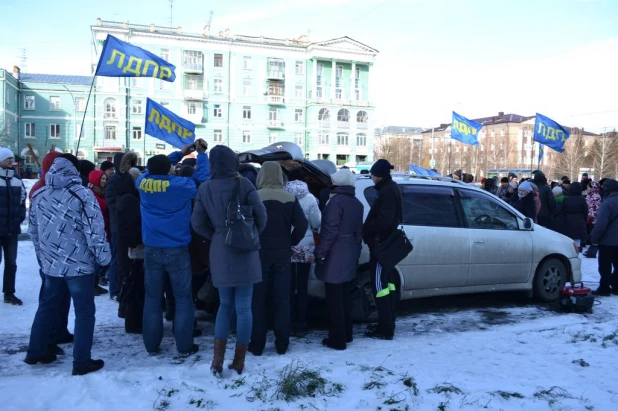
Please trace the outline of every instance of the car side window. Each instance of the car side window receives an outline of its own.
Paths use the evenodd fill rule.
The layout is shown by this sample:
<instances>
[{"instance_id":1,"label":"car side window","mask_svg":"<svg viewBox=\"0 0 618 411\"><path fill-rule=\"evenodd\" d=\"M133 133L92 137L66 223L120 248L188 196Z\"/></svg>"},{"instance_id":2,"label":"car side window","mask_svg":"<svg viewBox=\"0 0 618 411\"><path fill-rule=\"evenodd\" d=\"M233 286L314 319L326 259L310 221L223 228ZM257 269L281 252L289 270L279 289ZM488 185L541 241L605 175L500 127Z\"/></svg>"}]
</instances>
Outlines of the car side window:
<instances>
[{"instance_id":1,"label":"car side window","mask_svg":"<svg viewBox=\"0 0 618 411\"><path fill-rule=\"evenodd\" d=\"M367 202L370 207L372 207L375 200L377 196L377 190L375 190L375 186L369 186L371 187L367 187L364 191L364 195Z\"/></svg>"},{"instance_id":2,"label":"car side window","mask_svg":"<svg viewBox=\"0 0 618 411\"><path fill-rule=\"evenodd\" d=\"M459 190L459 196L466 219L469 227L479 229L510 230L518 230L517 217L502 205L497 198L493 198L489 195L471 190Z\"/></svg>"},{"instance_id":3,"label":"car side window","mask_svg":"<svg viewBox=\"0 0 618 411\"><path fill-rule=\"evenodd\" d=\"M420 226L455 227L461 227L457 212L457 208L454 190L448 187L408 184L401 184L403 199L403 216L404 224Z\"/></svg>"}]
</instances>

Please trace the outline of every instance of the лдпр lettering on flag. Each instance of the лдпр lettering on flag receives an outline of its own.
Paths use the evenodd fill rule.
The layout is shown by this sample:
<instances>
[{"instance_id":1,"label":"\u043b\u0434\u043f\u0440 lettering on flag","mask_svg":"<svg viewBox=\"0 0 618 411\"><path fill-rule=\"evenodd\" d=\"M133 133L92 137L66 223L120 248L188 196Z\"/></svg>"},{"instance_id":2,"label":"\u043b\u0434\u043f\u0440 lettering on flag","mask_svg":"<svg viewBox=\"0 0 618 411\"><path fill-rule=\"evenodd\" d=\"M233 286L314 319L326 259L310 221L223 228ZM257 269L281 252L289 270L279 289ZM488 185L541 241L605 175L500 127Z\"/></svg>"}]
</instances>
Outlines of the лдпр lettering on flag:
<instances>
[{"instance_id":1,"label":"\u043b\u0434\u043f\u0440 lettering on flag","mask_svg":"<svg viewBox=\"0 0 618 411\"><path fill-rule=\"evenodd\" d=\"M147 97L145 125L145 133L153 137L168 143L177 148L181 148L189 144L195 143L195 125L191 122L182 118Z\"/></svg>"},{"instance_id":2,"label":"\u043b\u0434\u043f\u0440 lettering on flag","mask_svg":"<svg viewBox=\"0 0 618 411\"><path fill-rule=\"evenodd\" d=\"M545 116L538 113L536 115L534 134L534 140L560 153L564 152L564 144L570 136L570 131L563 127L561 125Z\"/></svg>"},{"instance_id":3,"label":"\u043b\u0434\u043f\u0440 lettering on flag","mask_svg":"<svg viewBox=\"0 0 618 411\"><path fill-rule=\"evenodd\" d=\"M94 76L117 77L151 77L170 82L174 81L176 77L175 72L175 66L156 55L139 47L120 40L110 34L105 41L99 62Z\"/></svg>"},{"instance_id":4,"label":"\u043b\u0434\u043f\u0440 lettering on flag","mask_svg":"<svg viewBox=\"0 0 618 411\"><path fill-rule=\"evenodd\" d=\"M478 135L483 125L481 124L470 120L460 115L453 111L452 118L451 137L465 144L469 144L477 146L479 144L478 139Z\"/></svg>"}]
</instances>

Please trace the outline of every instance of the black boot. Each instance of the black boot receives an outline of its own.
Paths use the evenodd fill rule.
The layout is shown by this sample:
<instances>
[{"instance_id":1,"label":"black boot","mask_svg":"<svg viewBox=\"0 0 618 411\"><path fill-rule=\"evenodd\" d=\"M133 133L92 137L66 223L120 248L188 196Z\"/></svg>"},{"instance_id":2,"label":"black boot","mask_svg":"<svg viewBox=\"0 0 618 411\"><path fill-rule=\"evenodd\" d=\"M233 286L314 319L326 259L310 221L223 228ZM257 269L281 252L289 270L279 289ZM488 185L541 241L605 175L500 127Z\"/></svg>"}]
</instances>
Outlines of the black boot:
<instances>
[{"instance_id":1,"label":"black boot","mask_svg":"<svg viewBox=\"0 0 618 411\"><path fill-rule=\"evenodd\" d=\"M78 368L74 367L72 373L73 376L81 375L85 375L89 373L95 372L103 368L104 364L104 361L99 359L100 360L93 360L91 359L85 366L79 367Z\"/></svg>"},{"instance_id":2,"label":"black boot","mask_svg":"<svg viewBox=\"0 0 618 411\"><path fill-rule=\"evenodd\" d=\"M54 354L50 354L48 353L43 356L38 358L34 358L26 357L24 360L24 362L30 365L35 365L38 363L44 364L48 364L57 360L57 356Z\"/></svg>"},{"instance_id":3,"label":"black boot","mask_svg":"<svg viewBox=\"0 0 618 411\"><path fill-rule=\"evenodd\" d=\"M15 305L21 305L24 303L12 293L5 293L4 296L4 303Z\"/></svg>"}]
</instances>

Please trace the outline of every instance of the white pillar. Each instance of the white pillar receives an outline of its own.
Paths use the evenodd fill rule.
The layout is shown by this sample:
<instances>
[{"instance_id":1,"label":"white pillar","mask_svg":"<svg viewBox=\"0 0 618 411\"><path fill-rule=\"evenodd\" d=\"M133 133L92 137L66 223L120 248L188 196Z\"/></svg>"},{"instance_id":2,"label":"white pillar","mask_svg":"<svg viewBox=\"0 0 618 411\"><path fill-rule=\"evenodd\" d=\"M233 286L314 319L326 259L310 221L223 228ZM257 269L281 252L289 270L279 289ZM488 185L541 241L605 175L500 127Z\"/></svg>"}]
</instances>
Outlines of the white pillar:
<instances>
[{"instance_id":1,"label":"white pillar","mask_svg":"<svg viewBox=\"0 0 618 411\"><path fill-rule=\"evenodd\" d=\"M366 83L367 91L365 96L360 96L363 97L365 101L369 102L370 100L370 80L371 68L372 64L370 62L367 66L367 79Z\"/></svg>"},{"instance_id":2,"label":"white pillar","mask_svg":"<svg viewBox=\"0 0 618 411\"><path fill-rule=\"evenodd\" d=\"M316 97L317 89L317 58L313 58L312 61L313 66L312 77L311 92L311 96L314 100L317 96Z\"/></svg>"},{"instance_id":3,"label":"white pillar","mask_svg":"<svg viewBox=\"0 0 618 411\"><path fill-rule=\"evenodd\" d=\"M353 60L352 65L351 79L350 86L350 92L349 90L350 96L350 100L353 101L355 100L355 80L356 66L356 62L354 61Z\"/></svg>"},{"instance_id":4,"label":"white pillar","mask_svg":"<svg viewBox=\"0 0 618 411\"><path fill-rule=\"evenodd\" d=\"M336 61L334 58L332 61L331 86L331 100L334 100L336 97L335 91L336 87Z\"/></svg>"}]
</instances>

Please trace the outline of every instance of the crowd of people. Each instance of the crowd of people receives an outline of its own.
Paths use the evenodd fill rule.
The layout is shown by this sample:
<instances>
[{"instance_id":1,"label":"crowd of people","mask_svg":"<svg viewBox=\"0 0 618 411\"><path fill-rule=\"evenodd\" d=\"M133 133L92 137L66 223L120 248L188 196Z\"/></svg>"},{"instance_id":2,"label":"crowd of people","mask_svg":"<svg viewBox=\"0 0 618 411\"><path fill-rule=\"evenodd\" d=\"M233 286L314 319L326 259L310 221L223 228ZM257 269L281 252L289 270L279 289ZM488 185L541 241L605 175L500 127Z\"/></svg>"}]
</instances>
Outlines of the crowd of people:
<instances>
[{"instance_id":1,"label":"crowd of people","mask_svg":"<svg viewBox=\"0 0 618 411\"><path fill-rule=\"evenodd\" d=\"M73 375L83 375L102 369L105 361L91 358L95 321L95 297L105 294L118 303L118 312L127 333L141 334L146 353L158 356L164 332L163 320L170 320L179 357L193 355L200 349L193 339L201 334L195 319L196 304L203 304L198 297L216 288L218 308L215 319L212 373L222 374L228 337L235 330L235 351L228 368L242 374L247 352L260 357L266 348L268 329L274 329L276 353L286 355L291 338L307 335L308 282L311 264L316 263L315 276L324 282L328 313L328 335L321 341L325 347L343 351L353 340L350 292L357 275L357 265L363 241L372 249L395 230L402 219L402 196L390 174L393 167L387 160L378 160L370 170L378 195L364 223L362 203L355 197L355 175L346 167L331 174L332 185L313 196L302 168L283 168L279 162L265 161L258 172L252 165L240 164L238 157L229 147L218 145L206 155L207 143L200 139L169 156L158 155L149 159L145 168L137 166L137 156L131 152L116 155L113 162L103 162L98 170L89 161L81 161L71 154L48 153L43 160L41 178L30 191L29 231L40 268L42 283L25 362L30 365L52 363L65 352L59 345L73 343ZM0 194L7 197L1 212L0 228L5 257L4 294L6 303L21 304L15 293L17 234L26 216L24 183L12 172L13 152L0 148L1 182L7 187ZM396 271L381 266L373 256L370 263L380 322L368 328L365 336L392 341L395 329ZM233 235L259 238L259 246L244 250L229 237L240 223L249 228ZM74 335L68 331L68 316L72 299L75 313Z\"/></svg>"},{"instance_id":2,"label":"crowd of people","mask_svg":"<svg viewBox=\"0 0 618 411\"><path fill-rule=\"evenodd\" d=\"M519 180L517 176L511 173L508 177L481 179L481 188L510 204L524 215L542 226L560 233L572 239L586 258L598 258L599 272L601 277L600 286L594 293L601 296L618 295L618 182L614 179L604 178L597 182L590 178L587 173L583 173L580 181L572 182L567 176L563 176L560 181L548 181L544 173L537 170L532 173L532 177ZM458 170L450 176L464 182L474 184L474 176Z\"/></svg>"}]
</instances>

